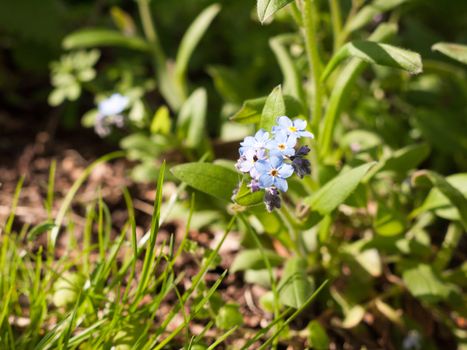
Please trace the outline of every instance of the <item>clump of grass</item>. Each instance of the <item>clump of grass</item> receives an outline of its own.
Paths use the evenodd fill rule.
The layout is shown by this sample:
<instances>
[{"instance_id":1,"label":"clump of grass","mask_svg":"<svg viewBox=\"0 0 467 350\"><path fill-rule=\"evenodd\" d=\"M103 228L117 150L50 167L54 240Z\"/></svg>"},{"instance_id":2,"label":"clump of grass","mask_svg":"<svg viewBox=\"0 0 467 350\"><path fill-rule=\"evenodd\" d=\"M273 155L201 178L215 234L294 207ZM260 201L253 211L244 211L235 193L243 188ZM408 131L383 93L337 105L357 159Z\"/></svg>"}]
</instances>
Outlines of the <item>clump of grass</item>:
<instances>
[{"instance_id":1,"label":"clump of grass","mask_svg":"<svg viewBox=\"0 0 467 350\"><path fill-rule=\"evenodd\" d=\"M246 332L240 332L241 322L231 323L224 327L217 327L216 313L220 309L211 300L228 272L224 271L211 287L206 284L204 278L209 269L215 267L220 247L238 220L233 216L218 244L201 261L189 287L185 289L180 288L180 283L185 277L183 271L176 271L175 266L184 253L188 255L187 240L194 204L192 200L184 234L177 247L173 237L158 244L157 236L163 221L161 214L165 164L161 169L157 184L150 229L141 239L137 239L135 212L131 195L123 188L127 219L116 237L112 232L111 216L108 208L100 196L86 206L85 223L81 238L74 237L74 224L67 214L76 193L97 164L121 155L117 153L105 156L90 165L68 193L55 217L52 216L55 166L51 166L47 198L45 206L50 216L46 221L34 227L23 226L18 232L13 231L16 208L24 179L19 181L13 200L11 214L2 229L0 240L0 349L164 349L176 347L213 349L227 341L236 332L246 337ZM298 310L287 309L282 313L276 312L274 319L267 327L245 339L245 350L257 342L262 342L265 349L282 331L315 297L318 291ZM200 334L191 334L190 325L207 309L209 318L203 321L204 329ZM58 257L56 250L59 235L66 236L68 245ZM47 246L43 247L32 243L42 234L47 234ZM207 336L206 331L215 329L216 340ZM163 313L162 304L170 306L170 311ZM169 205L174 203L173 197Z\"/></svg>"}]
</instances>

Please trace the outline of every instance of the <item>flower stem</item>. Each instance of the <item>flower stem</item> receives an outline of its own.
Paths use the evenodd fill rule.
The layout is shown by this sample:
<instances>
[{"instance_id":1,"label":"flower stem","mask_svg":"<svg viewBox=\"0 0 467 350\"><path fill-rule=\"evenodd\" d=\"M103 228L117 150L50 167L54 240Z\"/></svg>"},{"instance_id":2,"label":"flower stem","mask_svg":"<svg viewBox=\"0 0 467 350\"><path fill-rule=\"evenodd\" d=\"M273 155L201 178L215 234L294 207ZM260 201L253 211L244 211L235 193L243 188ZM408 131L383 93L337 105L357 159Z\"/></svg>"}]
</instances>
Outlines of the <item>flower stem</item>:
<instances>
[{"instance_id":1,"label":"flower stem","mask_svg":"<svg viewBox=\"0 0 467 350\"><path fill-rule=\"evenodd\" d=\"M287 203L282 203L279 213L291 235L294 241L295 249L296 254L303 257L305 254L304 244L301 236L299 231L300 229L300 225L298 221L294 218L286 204Z\"/></svg>"},{"instance_id":2,"label":"flower stem","mask_svg":"<svg viewBox=\"0 0 467 350\"><path fill-rule=\"evenodd\" d=\"M320 80L321 70L321 62L318 50L318 42L316 34L317 30L316 28L317 22L317 12L315 0L303 0L302 16L303 26L303 31L309 68L309 80L313 82L313 95L311 119L311 127L316 136L318 134L319 124L322 117L322 96L323 92L321 88Z\"/></svg>"},{"instance_id":3,"label":"flower stem","mask_svg":"<svg viewBox=\"0 0 467 350\"><path fill-rule=\"evenodd\" d=\"M340 45L340 38L342 30L342 18L341 9L338 0L329 0L330 9L333 34L333 51L336 52Z\"/></svg>"}]
</instances>

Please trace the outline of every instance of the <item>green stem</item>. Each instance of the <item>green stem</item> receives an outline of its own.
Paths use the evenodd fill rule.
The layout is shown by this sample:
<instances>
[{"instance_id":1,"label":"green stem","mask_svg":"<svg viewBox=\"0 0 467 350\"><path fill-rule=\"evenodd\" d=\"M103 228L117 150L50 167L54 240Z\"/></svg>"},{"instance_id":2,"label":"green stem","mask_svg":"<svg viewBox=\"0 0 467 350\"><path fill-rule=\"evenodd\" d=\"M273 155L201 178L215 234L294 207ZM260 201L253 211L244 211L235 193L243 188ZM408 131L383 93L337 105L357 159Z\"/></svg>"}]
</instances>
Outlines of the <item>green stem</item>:
<instances>
[{"instance_id":1,"label":"green stem","mask_svg":"<svg viewBox=\"0 0 467 350\"><path fill-rule=\"evenodd\" d=\"M285 203L282 203L279 213L285 224L286 224L287 228L293 237L295 248L295 252L300 256L305 257L304 246L299 230L300 224L293 216L290 212Z\"/></svg>"},{"instance_id":2,"label":"green stem","mask_svg":"<svg viewBox=\"0 0 467 350\"><path fill-rule=\"evenodd\" d=\"M178 111L184 99L179 90L174 85L172 78L167 70L166 56L161 45L160 40L153 21L151 14L149 3L150 0L136 0L138 5L138 10L140 15L145 37L151 44L152 53L154 61L154 67L159 88L162 95L172 109Z\"/></svg>"},{"instance_id":3,"label":"green stem","mask_svg":"<svg viewBox=\"0 0 467 350\"><path fill-rule=\"evenodd\" d=\"M303 30L306 48L307 57L309 68L309 80L313 82L313 98L311 120L310 124L313 131L317 136L322 114L322 91L320 82L321 68L321 61L319 56L316 24L317 24L317 10L315 4L315 0L304 0L302 10Z\"/></svg>"},{"instance_id":4,"label":"green stem","mask_svg":"<svg viewBox=\"0 0 467 350\"><path fill-rule=\"evenodd\" d=\"M276 282L270 262L258 237L256 231L252 229L249 223L246 218L243 214L239 214L239 217L247 229L250 234L254 239L255 243L258 248L266 266L268 272L271 285L271 290L273 294L274 310L274 319L278 319L280 317L280 313L279 294L277 288ZM278 344L274 343L272 348L276 349ZM277 326L280 327L281 323Z\"/></svg>"},{"instance_id":5,"label":"green stem","mask_svg":"<svg viewBox=\"0 0 467 350\"><path fill-rule=\"evenodd\" d=\"M454 222L449 225L445 238L433 264L436 268L442 271L449 263L451 259L455 249L456 249L463 234L463 230L461 224Z\"/></svg>"},{"instance_id":6,"label":"green stem","mask_svg":"<svg viewBox=\"0 0 467 350\"><path fill-rule=\"evenodd\" d=\"M333 51L336 52L340 45L340 37L342 30L342 18L341 9L338 0L329 0L330 9L333 34Z\"/></svg>"},{"instance_id":7,"label":"green stem","mask_svg":"<svg viewBox=\"0 0 467 350\"><path fill-rule=\"evenodd\" d=\"M142 23L144 33L148 41L153 45L152 47L155 53L155 57L159 63L157 64L165 63L165 55L162 49L160 42L150 11L149 0L137 0L138 8Z\"/></svg>"}]
</instances>

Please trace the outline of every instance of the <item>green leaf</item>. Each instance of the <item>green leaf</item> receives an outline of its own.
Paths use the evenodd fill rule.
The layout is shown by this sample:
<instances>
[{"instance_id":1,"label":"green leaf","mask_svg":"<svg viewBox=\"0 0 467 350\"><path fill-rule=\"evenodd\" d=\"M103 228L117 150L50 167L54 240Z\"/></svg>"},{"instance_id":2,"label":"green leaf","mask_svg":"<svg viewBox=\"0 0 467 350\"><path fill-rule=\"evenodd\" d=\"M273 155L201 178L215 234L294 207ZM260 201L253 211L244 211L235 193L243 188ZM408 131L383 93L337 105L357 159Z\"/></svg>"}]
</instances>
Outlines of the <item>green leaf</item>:
<instances>
[{"instance_id":1,"label":"green leaf","mask_svg":"<svg viewBox=\"0 0 467 350\"><path fill-rule=\"evenodd\" d=\"M358 325L362 320L365 314L365 310L362 306L358 305L355 305L346 313L345 318L342 323L342 327L345 328L352 328Z\"/></svg>"},{"instance_id":2,"label":"green leaf","mask_svg":"<svg viewBox=\"0 0 467 350\"><path fill-rule=\"evenodd\" d=\"M260 123L262 114L266 103L267 97L255 98L257 99L246 100L243 104L242 108L233 116L229 119L242 124L253 124ZM303 107L299 101L294 97L290 95L283 95L283 100L285 107L285 111L282 115L286 115L292 118L302 116L305 114Z\"/></svg>"},{"instance_id":3,"label":"green leaf","mask_svg":"<svg viewBox=\"0 0 467 350\"><path fill-rule=\"evenodd\" d=\"M50 220L41 223L33 227L29 232L27 236L27 237L29 241L33 241L37 236L54 228L55 226L54 222Z\"/></svg>"},{"instance_id":4,"label":"green leaf","mask_svg":"<svg viewBox=\"0 0 467 350\"><path fill-rule=\"evenodd\" d=\"M266 265L264 260L263 255L259 249L247 249L240 252L235 258L231 266L230 271L233 273L237 271L252 270L258 270L265 269ZM283 261L283 258L274 252L270 250L263 250L264 254L267 258L271 267L280 265Z\"/></svg>"},{"instance_id":5,"label":"green leaf","mask_svg":"<svg viewBox=\"0 0 467 350\"><path fill-rule=\"evenodd\" d=\"M259 97L261 98L252 99L244 101L242 106L240 110L231 117L230 120L243 124L254 124L260 122L261 118L262 111L266 102L267 97Z\"/></svg>"},{"instance_id":6,"label":"green leaf","mask_svg":"<svg viewBox=\"0 0 467 350\"><path fill-rule=\"evenodd\" d=\"M126 48L145 52L150 51L150 47L146 41L138 37L128 37L119 32L106 29L84 29L75 32L65 37L62 43L63 47L68 50L82 48L88 48L104 46L112 46Z\"/></svg>"},{"instance_id":7,"label":"green leaf","mask_svg":"<svg viewBox=\"0 0 467 350\"><path fill-rule=\"evenodd\" d=\"M348 58L356 58L372 64L387 66L405 70L412 74L418 74L422 72L422 64L420 55L417 53L390 45L371 41L359 41L350 42L343 46L332 58L326 67L322 75L321 80L324 81L340 63Z\"/></svg>"},{"instance_id":8,"label":"green leaf","mask_svg":"<svg viewBox=\"0 0 467 350\"><path fill-rule=\"evenodd\" d=\"M411 217L416 216L423 212L430 210L434 210L437 215L449 220L461 220L461 215L458 208L451 202L448 196L442 192L439 188L435 187L429 193L422 205L411 214ZM459 192L461 193L464 198L467 198L467 173L462 173L449 176L445 178L445 181Z\"/></svg>"},{"instance_id":9,"label":"green leaf","mask_svg":"<svg viewBox=\"0 0 467 350\"><path fill-rule=\"evenodd\" d=\"M318 140L320 145L320 157L325 158L330 154L333 138L334 130L345 103L347 102L350 91L356 79L363 71L367 65L365 61L357 59L352 59L343 69L336 80L329 101L324 118L324 121L321 127ZM387 40L397 32L397 26L393 24L389 24L383 23L378 27L370 37L369 40L376 41L383 41Z\"/></svg>"},{"instance_id":10,"label":"green leaf","mask_svg":"<svg viewBox=\"0 0 467 350\"><path fill-rule=\"evenodd\" d=\"M428 180L431 185L435 187L446 197L447 197L452 205L457 208L458 212L459 212L460 220L465 229L467 230L467 199L462 192L448 182L445 178L438 174L432 171L427 170L423 170L415 173L412 179L414 184L422 184Z\"/></svg>"},{"instance_id":11,"label":"green leaf","mask_svg":"<svg viewBox=\"0 0 467 350\"><path fill-rule=\"evenodd\" d=\"M429 264L419 264L406 269L402 274L403 281L412 295L426 302L435 302L447 298L449 294L449 289Z\"/></svg>"},{"instance_id":12,"label":"green leaf","mask_svg":"<svg viewBox=\"0 0 467 350\"><path fill-rule=\"evenodd\" d=\"M257 11L258 17L261 23L263 23L271 16L276 12L285 6L293 1L294 0L257 0Z\"/></svg>"},{"instance_id":13,"label":"green leaf","mask_svg":"<svg viewBox=\"0 0 467 350\"><path fill-rule=\"evenodd\" d=\"M230 329L236 326L239 326L243 324L243 317L239 309L239 305L235 304L226 304L220 308L216 316L215 322L217 327L221 329L226 330Z\"/></svg>"},{"instance_id":14,"label":"green leaf","mask_svg":"<svg viewBox=\"0 0 467 350\"><path fill-rule=\"evenodd\" d=\"M375 163L367 163L347 171L342 172L337 176L327 183L315 193L312 196L305 198L304 202L310 206L312 211L319 216L315 218L311 218L313 224L317 223L321 218L330 213L346 200L349 195L355 190L362 179L367 172Z\"/></svg>"},{"instance_id":15,"label":"green leaf","mask_svg":"<svg viewBox=\"0 0 467 350\"><path fill-rule=\"evenodd\" d=\"M279 283L278 288L280 300L283 305L289 306L298 309L302 306L313 293L314 287L310 281L306 273L307 263L305 259L300 257L293 257L286 262L282 277Z\"/></svg>"},{"instance_id":16,"label":"green leaf","mask_svg":"<svg viewBox=\"0 0 467 350\"><path fill-rule=\"evenodd\" d=\"M403 232L406 224L404 215L399 211L391 209L380 203L378 205L378 209L374 224L375 231L380 235L385 236L394 236L399 234Z\"/></svg>"},{"instance_id":17,"label":"green leaf","mask_svg":"<svg viewBox=\"0 0 467 350\"><path fill-rule=\"evenodd\" d=\"M251 96L252 92L251 87L246 84L244 77L236 72L231 68L217 65L212 65L207 68L208 73L212 77L216 89L226 102L230 102L234 104L241 104L245 100L247 96Z\"/></svg>"},{"instance_id":18,"label":"green leaf","mask_svg":"<svg viewBox=\"0 0 467 350\"><path fill-rule=\"evenodd\" d=\"M276 123L276 119L280 116L285 115L286 111L284 99L282 92L281 85L275 87L271 93L268 97L266 101L263 109L261 118L260 127L270 132L272 128Z\"/></svg>"},{"instance_id":19,"label":"green leaf","mask_svg":"<svg viewBox=\"0 0 467 350\"><path fill-rule=\"evenodd\" d=\"M416 168L421 162L427 158L430 152L430 148L428 144L419 144L417 145L411 145L398 150L382 158L378 164L369 171L364 180L366 182L377 173L385 171L392 171L397 173L402 176L406 176L408 171Z\"/></svg>"},{"instance_id":20,"label":"green leaf","mask_svg":"<svg viewBox=\"0 0 467 350\"><path fill-rule=\"evenodd\" d=\"M222 7L218 4L213 4L202 11L190 26L183 37L177 52L175 67L175 73L179 79L185 79L187 69L190 58L210 24L219 12Z\"/></svg>"},{"instance_id":21,"label":"green leaf","mask_svg":"<svg viewBox=\"0 0 467 350\"><path fill-rule=\"evenodd\" d=\"M432 50L440 52L445 55L449 57L462 63L467 64L467 45L456 44L454 43L441 42L432 46Z\"/></svg>"},{"instance_id":22,"label":"green leaf","mask_svg":"<svg viewBox=\"0 0 467 350\"><path fill-rule=\"evenodd\" d=\"M310 322L307 328L309 333L308 334L309 343L313 349L329 349L329 339L325 329L324 328L318 321L315 320Z\"/></svg>"},{"instance_id":23,"label":"green leaf","mask_svg":"<svg viewBox=\"0 0 467 350\"><path fill-rule=\"evenodd\" d=\"M376 16L382 13L390 10L406 2L411 0L377 0L370 4L365 6L354 16L350 20L346 25L344 31L348 34L365 26L371 22Z\"/></svg>"},{"instance_id":24,"label":"green leaf","mask_svg":"<svg viewBox=\"0 0 467 350\"><path fill-rule=\"evenodd\" d=\"M207 106L207 94L205 88L197 88L183 105L180 111L177 123L177 128L179 139L184 141L186 146L192 148L196 148L201 145L204 139L206 131L205 129Z\"/></svg>"},{"instance_id":25,"label":"green leaf","mask_svg":"<svg viewBox=\"0 0 467 350\"><path fill-rule=\"evenodd\" d=\"M184 182L188 185L200 191L208 194L214 197L228 201L230 201L232 196L233 191L237 186L239 182L239 175L234 170L230 170L223 166L206 163L198 163L196 162L179 165L172 168L171 171L178 179Z\"/></svg>"},{"instance_id":26,"label":"green leaf","mask_svg":"<svg viewBox=\"0 0 467 350\"><path fill-rule=\"evenodd\" d=\"M164 105L160 107L159 107L156 112L151 123L150 130L152 134L155 134L160 133L164 135L169 135L171 130L172 124L172 120L170 119L170 115L168 107Z\"/></svg>"},{"instance_id":27,"label":"green leaf","mask_svg":"<svg viewBox=\"0 0 467 350\"><path fill-rule=\"evenodd\" d=\"M284 79L284 94L289 94L298 100L305 101L305 92L303 86L302 77L297 66L294 62L289 51L285 46L288 41L293 43L296 39L295 35L285 34L270 39L269 44L277 59Z\"/></svg>"},{"instance_id":28,"label":"green leaf","mask_svg":"<svg viewBox=\"0 0 467 350\"><path fill-rule=\"evenodd\" d=\"M246 183L243 180L238 191L235 197L234 196L234 201L238 204L244 206L251 206L259 204L263 202L264 195L264 191L259 191L253 192L248 188Z\"/></svg>"}]
</instances>

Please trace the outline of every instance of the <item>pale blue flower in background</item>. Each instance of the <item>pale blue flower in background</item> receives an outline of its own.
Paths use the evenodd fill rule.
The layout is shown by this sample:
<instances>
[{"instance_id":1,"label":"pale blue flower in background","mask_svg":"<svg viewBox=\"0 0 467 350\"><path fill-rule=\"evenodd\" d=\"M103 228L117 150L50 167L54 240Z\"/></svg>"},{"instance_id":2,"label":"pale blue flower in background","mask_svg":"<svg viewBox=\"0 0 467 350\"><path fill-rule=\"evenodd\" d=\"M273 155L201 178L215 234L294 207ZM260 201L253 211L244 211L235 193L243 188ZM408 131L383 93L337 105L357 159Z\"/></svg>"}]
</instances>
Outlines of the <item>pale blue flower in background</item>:
<instances>
[{"instance_id":1,"label":"pale blue flower in background","mask_svg":"<svg viewBox=\"0 0 467 350\"><path fill-rule=\"evenodd\" d=\"M100 115L107 116L112 116L121 114L129 105L129 98L118 93L114 93L109 97L101 101L98 105L98 111Z\"/></svg>"},{"instance_id":2,"label":"pale blue flower in background","mask_svg":"<svg viewBox=\"0 0 467 350\"><path fill-rule=\"evenodd\" d=\"M289 164L283 163L283 159L279 157L273 156L268 160L261 160L256 162L255 167L259 174L259 186L262 188L269 188L274 186L278 189L283 192L287 192L288 186L287 182L285 179L289 177L293 174L293 167Z\"/></svg>"},{"instance_id":3,"label":"pale blue flower in background","mask_svg":"<svg viewBox=\"0 0 467 350\"><path fill-rule=\"evenodd\" d=\"M283 131L276 133L275 138L269 141L266 146L270 151L271 155L280 156L284 156L291 157L296 153L294 148L297 142L297 138L293 135L289 135Z\"/></svg>"},{"instance_id":4,"label":"pale blue flower in background","mask_svg":"<svg viewBox=\"0 0 467 350\"><path fill-rule=\"evenodd\" d=\"M301 137L314 138L313 134L307 131L306 130L307 123L305 120L299 119L292 120L286 116L282 116L277 118L276 122L278 125L273 127L272 132L275 133L284 132L288 135L292 135L296 137Z\"/></svg>"},{"instance_id":5,"label":"pale blue flower in background","mask_svg":"<svg viewBox=\"0 0 467 350\"><path fill-rule=\"evenodd\" d=\"M243 155L246 150L251 149L256 151L257 150L263 149L267 146L266 145L269 140L269 133L262 129L261 129L255 134L254 138L253 136L247 136L244 140L244 141L240 143L241 147L239 149L240 155Z\"/></svg>"},{"instance_id":6,"label":"pale blue flower in background","mask_svg":"<svg viewBox=\"0 0 467 350\"><path fill-rule=\"evenodd\" d=\"M114 125L120 128L124 126L124 118L121 113L128 107L129 103L129 98L118 93L114 93L109 97L101 101L98 105L98 113L95 122L94 127L95 131L100 137L104 137L110 134L111 130L111 126Z\"/></svg>"}]
</instances>

